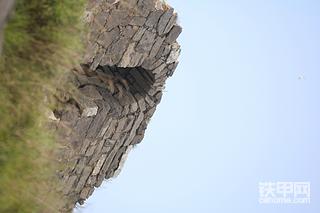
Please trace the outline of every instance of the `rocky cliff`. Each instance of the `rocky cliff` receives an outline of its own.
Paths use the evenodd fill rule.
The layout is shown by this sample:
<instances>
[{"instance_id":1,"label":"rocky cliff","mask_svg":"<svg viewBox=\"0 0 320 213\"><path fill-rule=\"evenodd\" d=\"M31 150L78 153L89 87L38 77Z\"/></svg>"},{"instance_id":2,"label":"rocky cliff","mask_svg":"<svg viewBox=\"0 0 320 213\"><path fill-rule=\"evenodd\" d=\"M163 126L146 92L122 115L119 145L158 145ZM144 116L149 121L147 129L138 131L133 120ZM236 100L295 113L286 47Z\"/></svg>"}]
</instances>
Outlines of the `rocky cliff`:
<instances>
[{"instance_id":1,"label":"rocky cliff","mask_svg":"<svg viewBox=\"0 0 320 213\"><path fill-rule=\"evenodd\" d=\"M58 189L69 203L60 211L67 212L72 210L77 203L83 204L84 202L104 180L114 177L119 173L124 162L132 147L141 142L149 122L161 100L166 80L171 76L177 67L180 47L176 40L183 29L177 23L177 15L171 7L161 0L89 0L84 18L87 29L84 37L85 45L85 53L79 67L75 67L68 77L67 84L71 87L60 87L60 81L57 85L59 91L55 97L59 103L50 116L49 126L57 133L60 148L57 152L57 160L64 165L63 169L57 171L62 187ZM0 36L1 42L3 28L14 1L0 0Z\"/></svg>"},{"instance_id":2,"label":"rocky cliff","mask_svg":"<svg viewBox=\"0 0 320 213\"><path fill-rule=\"evenodd\" d=\"M166 79L172 75L178 64L178 58L180 51L180 47L176 40L183 29L177 23L177 15L171 7L159 0L125 0L121 1L111 0L107 1L97 0L91 0L88 5L85 18L89 31L86 53L82 62L82 68L76 68L70 80L76 88L76 92L71 95L65 94L62 99L63 107L54 111L53 123L55 124L64 148L60 160L66 162L67 168L59 173L63 183L63 194L72 200L68 208L73 207L76 202L81 204L92 194L95 188L100 186L103 180L111 178L118 174L131 148L142 141L149 121L154 113L162 97Z\"/></svg>"}]
</instances>

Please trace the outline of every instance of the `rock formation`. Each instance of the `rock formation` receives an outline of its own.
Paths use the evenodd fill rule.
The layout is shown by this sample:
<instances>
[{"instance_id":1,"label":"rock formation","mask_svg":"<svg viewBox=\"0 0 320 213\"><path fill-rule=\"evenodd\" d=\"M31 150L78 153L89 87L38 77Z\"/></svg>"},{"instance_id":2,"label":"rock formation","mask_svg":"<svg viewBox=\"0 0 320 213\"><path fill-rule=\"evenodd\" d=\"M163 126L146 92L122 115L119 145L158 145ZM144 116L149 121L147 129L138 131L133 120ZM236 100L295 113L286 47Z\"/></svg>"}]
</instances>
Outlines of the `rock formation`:
<instances>
[{"instance_id":1,"label":"rock formation","mask_svg":"<svg viewBox=\"0 0 320 213\"><path fill-rule=\"evenodd\" d=\"M166 79L172 75L178 64L178 59L180 52L180 47L176 40L183 29L177 23L177 15L171 7L161 0L89 0L84 19L87 27L87 32L85 54L81 63L82 68L75 68L68 78L68 83L72 85L73 91L59 90L57 97L60 103L50 117L50 126L57 132L58 140L61 145L57 159L65 165L63 169L57 172L62 183L61 192L69 202L62 211L69 211L73 209L76 203L82 204L104 180L116 176L133 146L141 142L144 136L148 123L161 100ZM0 0L0 52L1 48L2 33L5 21L15 1L9 0Z\"/></svg>"},{"instance_id":2,"label":"rock formation","mask_svg":"<svg viewBox=\"0 0 320 213\"><path fill-rule=\"evenodd\" d=\"M85 17L88 28L87 46L82 65L87 71L77 68L77 72L73 72L70 80L76 88L76 92L71 95L65 94L62 99L63 107L55 110L51 118L59 134L60 140L63 146L59 160L65 162L67 168L59 173L63 183L63 194L72 200L67 208L73 208L77 202L81 204L92 194L95 188L100 186L103 180L111 178L118 174L128 154L133 146L141 142L150 119L154 113L162 97L166 79L172 75L178 64L178 58L180 51L180 47L176 40L183 29L177 23L177 15L172 8L162 1L158 0L90 0ZM103 82L103 76L110 79Z\"/></svg>"}]
</instances>

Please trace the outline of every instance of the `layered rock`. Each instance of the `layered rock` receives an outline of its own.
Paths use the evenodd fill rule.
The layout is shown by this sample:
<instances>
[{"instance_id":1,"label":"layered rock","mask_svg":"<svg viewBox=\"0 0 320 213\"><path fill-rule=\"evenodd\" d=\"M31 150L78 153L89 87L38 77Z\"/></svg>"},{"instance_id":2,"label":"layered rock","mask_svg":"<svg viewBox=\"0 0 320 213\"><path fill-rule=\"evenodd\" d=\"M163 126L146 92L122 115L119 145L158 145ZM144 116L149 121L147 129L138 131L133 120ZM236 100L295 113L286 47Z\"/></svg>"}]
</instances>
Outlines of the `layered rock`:
<instances>
[{"instance_id":1,"label":"layered rock","mask_svg":"<svg viewBox=\"0 0 320 213\"><path fill-rule=\"evenodd\" d=\"M72 208L77 202L82 204L104 180L114 177L119 173L120 169L132 147L142 141L148 123L161 99L166 79L172 75L178 64L178 58L180 51L180 47L176 40L183 29L177 24L177 15L171 7L158 0L109 0L105 1L99 0L91 0L88 6L85 18L89 27L86 52L82 63L90 67L90 72L99 72L118 80L111 85L119 90L113 90L96 75L91 76L83 72L73 72L71 80L77 89L73 96L68 96L62 101L65 107L55 110L52 119L59 134L62 145L60 160L66 163L66 169L60 172L63 185L63 194L72 200L67 208Z\"/></svg>"}]
</instances>

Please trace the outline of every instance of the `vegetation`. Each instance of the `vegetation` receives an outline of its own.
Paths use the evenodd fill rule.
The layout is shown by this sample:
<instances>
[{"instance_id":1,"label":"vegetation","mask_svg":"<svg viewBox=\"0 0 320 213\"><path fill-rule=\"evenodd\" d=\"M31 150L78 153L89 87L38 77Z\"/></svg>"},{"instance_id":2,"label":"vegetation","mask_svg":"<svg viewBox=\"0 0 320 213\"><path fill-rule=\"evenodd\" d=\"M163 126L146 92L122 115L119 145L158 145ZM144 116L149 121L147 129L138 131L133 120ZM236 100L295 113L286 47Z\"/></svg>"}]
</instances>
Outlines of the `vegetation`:
<instances>
[{"instance_id":1,"label":"vegetation","mask_svg":"<svg viewBox=\"0 0 320 213\"><path fill-rule=\"evenodd\" d=\"M45 127L47 117L45 113L50 104L47 100L60 82L59 77L65 75L78 60L81 53L81 25L80 17L85 6L85 0L16 0L16 9L5 30L5 38L3 50L0 60L0 212L32 213L37 212L55 212L64 202L52 189L58 186L55 180L55 170L58 166L52 159L54 150L56 145L54 136Z\"/></svg>"}]
</instances>

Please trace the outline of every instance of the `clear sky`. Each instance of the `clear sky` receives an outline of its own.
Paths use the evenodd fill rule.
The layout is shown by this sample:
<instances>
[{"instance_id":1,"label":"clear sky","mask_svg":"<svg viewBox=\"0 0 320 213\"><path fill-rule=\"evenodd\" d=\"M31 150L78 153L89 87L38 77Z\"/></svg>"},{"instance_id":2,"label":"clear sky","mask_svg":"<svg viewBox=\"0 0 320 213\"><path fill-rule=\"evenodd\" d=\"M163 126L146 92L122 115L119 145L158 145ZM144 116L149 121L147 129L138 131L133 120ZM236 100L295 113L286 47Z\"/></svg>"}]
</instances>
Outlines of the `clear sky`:
<instances>
[{"instance_id":1,"label":"clear sky","mask_svg":"<svg viewBox=\"0 0 320 213\"><path fill-rule=\"evenodd\" d=\"M116 179L104 183L78 212L89 213L178 213L214 213L320 213L320 94L320 1L315 0L168 0L174 6L180 15L180 22L184 29L179 40L182 46L181 62L174 76L168 80L164 96L147 130L144 141L132 151L121 173ZM291 205L259 204L258 183L262 181L311 181L311 204L303 205Z\"/></svg>"}]
</instances>

